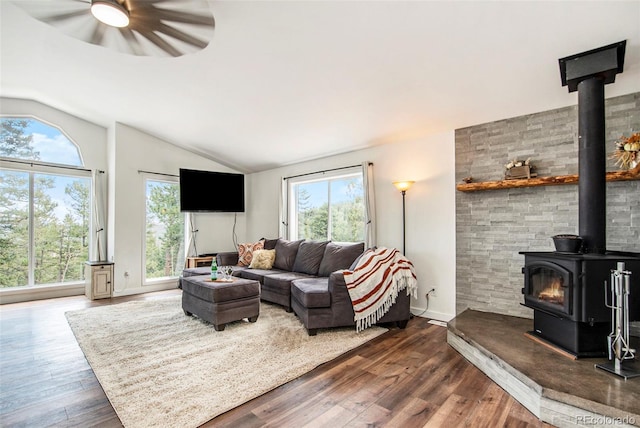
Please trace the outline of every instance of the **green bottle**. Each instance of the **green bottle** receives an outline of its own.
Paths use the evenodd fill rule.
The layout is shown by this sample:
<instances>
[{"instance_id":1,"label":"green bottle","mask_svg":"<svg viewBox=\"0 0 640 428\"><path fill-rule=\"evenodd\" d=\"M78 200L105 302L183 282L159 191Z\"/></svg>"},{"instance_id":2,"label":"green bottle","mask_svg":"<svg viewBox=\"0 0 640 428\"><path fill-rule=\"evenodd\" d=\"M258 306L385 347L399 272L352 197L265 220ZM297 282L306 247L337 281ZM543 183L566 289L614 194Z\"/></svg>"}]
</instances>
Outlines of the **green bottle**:
<instances>
[{"instance_id":1,"label":"green bottle","mask_svg":"<svg viewBox=\"0 0 640 428\"><path fill-rule=\"evenodd\" d=\"M214 257L211 264L211 280L213 281L217 280L217 262L215 257Z\"/></svg>"}]
</instances>

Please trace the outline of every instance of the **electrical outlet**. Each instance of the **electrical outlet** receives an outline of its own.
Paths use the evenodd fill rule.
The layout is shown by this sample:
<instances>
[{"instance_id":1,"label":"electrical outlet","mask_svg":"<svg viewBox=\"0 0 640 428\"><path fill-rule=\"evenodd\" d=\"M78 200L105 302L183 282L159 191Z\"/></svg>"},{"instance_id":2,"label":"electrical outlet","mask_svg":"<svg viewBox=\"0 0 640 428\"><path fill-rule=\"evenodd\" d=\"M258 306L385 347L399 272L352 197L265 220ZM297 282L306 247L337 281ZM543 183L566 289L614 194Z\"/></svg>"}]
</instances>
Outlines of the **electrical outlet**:
<instances>
[{"instance_id":1,"label":"electrical outlet","mask_svg":"<svg viewBox=\"0 0 640 428\"><path fill-rule=\"evenodd\" d=\"M436 289L435 288L431 288L427 293L427 297L437 297Z\"/></svg>"}]
</instances>

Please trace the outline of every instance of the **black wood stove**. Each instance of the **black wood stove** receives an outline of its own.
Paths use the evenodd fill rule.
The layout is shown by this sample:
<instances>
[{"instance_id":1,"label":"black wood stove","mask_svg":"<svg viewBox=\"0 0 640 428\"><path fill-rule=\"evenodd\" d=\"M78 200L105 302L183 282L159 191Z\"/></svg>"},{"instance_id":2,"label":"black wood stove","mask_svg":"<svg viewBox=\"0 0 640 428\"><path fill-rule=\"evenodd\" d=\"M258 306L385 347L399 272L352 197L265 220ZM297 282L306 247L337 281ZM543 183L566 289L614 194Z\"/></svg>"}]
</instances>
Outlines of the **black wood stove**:
<instances>
[{"instance_id":1,"label":"black wood stove","mask_svg":"<svg viewBox=\"0 0 640 428\"><path fill-rule=\"evenodd\" d=\"M525 255L524 280L524 305L534 309L534 334L578 357L598 357L607 355L607 336L611 331L611 311L604 303L615 301L610 289L611 270L615 270L618 262L625 262L626 269L640 275L640 254L609 252L605 254L573 254L553 252L521 252ZM632 286L630 298L630 321L640 320L640 287L637 280Z\"/></svg>"},{"instance_id":2,"label":"black wood stove","mask_svg":"<svg viewBox=\"0 0 640 428\"><path fill-rule=\"evenodd\" d=\"M608 283L612 272L619 262L624 262L627 270L633 272L629 317L630 322L640 320L640 253L606 251L606 160L605 137L604 86L615 81L615 75L623 71L624 56L626 41L611 45L565 58L559 60L563 86L569 86L569 92L578 91L579 137L579 234L583 241L583 247L574 253L552 252L520 252L525 255L524 278L524 305L534 309L534 334L578 357L606 356L608 351L607 337L611 331L611 311L605 303L614 301Z\"/></svg>"}]
</instances>

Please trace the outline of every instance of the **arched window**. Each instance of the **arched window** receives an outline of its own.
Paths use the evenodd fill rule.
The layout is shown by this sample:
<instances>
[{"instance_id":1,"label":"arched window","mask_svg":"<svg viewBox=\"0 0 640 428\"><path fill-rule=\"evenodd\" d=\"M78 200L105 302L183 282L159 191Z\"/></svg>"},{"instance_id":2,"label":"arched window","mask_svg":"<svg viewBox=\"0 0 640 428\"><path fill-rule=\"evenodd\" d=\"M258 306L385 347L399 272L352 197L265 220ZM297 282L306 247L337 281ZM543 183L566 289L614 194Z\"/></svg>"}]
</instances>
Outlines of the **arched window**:
<instances>
[{"instance_id":1,"label":"arched window","mask_svg":"<svg viewBox=\"0 0 640 428\"><path fill-rule=\"evenodd\" d=\"M78 147L61 129L33 118L17 117L1 117L0 152L0 291L10 288L79 283L84 281L84 265L87 260L90 243L89 229L91 216L91 172L81 168L83 163Z\"/></svg>"},{"instance_id":2,"label":"arched window","mask_svg":"<svg viewBox=\"0 0 640 428\"><path fill-rule=\"evenodd\" d=\"M33 118L1 117L0 156L12 159L40 161L46 163L82 167L83 163L78 148L61 129Z\"/></svg>"}]
</instances>

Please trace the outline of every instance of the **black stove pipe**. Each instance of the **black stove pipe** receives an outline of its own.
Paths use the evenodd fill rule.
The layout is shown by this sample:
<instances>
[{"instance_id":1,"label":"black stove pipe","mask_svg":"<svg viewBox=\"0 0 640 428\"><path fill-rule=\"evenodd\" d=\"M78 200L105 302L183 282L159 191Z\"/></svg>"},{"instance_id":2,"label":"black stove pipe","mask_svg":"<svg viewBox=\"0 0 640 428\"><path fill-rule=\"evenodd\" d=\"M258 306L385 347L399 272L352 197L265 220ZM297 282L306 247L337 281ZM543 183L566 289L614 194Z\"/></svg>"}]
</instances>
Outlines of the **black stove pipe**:
<instances>
[{"instance_id":1,"label":"black stove pipe","mask_svg":"<svg viewBox=\"0 0 640 428\"><path fill-rule=\"evenodd\" d=\"M583 252L603 254L606 252L606 159L605 136L605 110L604 85L615 82L615 76L623 71L626 40L567 57L559 59L562 86L568 86L569 92L578 91L579 139L579 233L583 240Z\"/></svg>"},{"instance_id":2,"label":"black stove pipe","mask_svg":"<svg viewBox=\"0 0 640 428\"><path fill-rule=\"evenodd\" d=\"M579 172L579 181L578 185L579 197L579 234L583 239L584 244L583 251L587 253L593 253L604 254L606 250L606 168L604 79L600 77L593 77L582 81L578 84Z\"/></svg>"}]
</instances>

